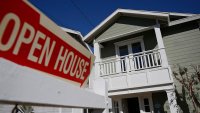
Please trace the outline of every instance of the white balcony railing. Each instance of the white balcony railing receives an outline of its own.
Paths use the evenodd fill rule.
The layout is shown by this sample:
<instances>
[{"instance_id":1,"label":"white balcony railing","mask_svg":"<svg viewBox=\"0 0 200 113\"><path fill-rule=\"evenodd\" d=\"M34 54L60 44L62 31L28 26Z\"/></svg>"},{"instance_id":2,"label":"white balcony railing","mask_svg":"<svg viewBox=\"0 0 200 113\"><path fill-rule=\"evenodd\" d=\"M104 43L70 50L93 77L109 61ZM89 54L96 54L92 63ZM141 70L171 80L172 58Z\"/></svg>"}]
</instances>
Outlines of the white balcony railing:
<instances>
[{"instance_id":1,"label":"white balcony railing","mask_svg":"<svg viewBox=\"0 0 200 113\"><path fill-rule=\"evenodd\" d=\"M158 49L154 50L146 51L138 53L125 56L123 56L119 58L114 58L101 61L103 62L98 63L100 67L100 75L108 75L112 74L123 73L135 71L144 70L144 69L160 67L162 63L160 53Z\"/></svg>"}]
</instances>

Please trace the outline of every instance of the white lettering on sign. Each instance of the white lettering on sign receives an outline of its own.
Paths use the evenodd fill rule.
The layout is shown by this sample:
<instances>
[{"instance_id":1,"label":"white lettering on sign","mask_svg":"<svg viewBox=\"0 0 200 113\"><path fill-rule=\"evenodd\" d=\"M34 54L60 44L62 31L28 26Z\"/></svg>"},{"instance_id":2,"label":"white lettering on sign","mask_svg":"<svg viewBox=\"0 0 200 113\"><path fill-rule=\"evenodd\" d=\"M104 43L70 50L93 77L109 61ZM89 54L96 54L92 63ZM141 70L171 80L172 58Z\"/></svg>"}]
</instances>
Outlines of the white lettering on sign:
<instances>
[{"instance_id":1,"label":"white lettering on sign","mask_svg":"<svg viewBox=\"0 0 200 113\"><path fill-rule=\"evenodd\" d=\"M15 25L14 23L14 27L10 36L9 41L8 39L7 43L3 43L2 40L4 39L0 38L0 50L5 51L9 50L13 44L16 38L17 34L19 30L20 24L20 20L18 16L12 13L7 13L9 14L6 14L2 21L0 25L0 37L3 37L3 33L5 30L7 26L10 21L14 21Z\"/></svg>"},{"instance_id":2,"label":"white lettering on sign","mask_svg":"<svg viewBox=\"0 0 200 113\"><path fill-rule=\"evenodd\" d=\"M68 74L70 71L70 76L74 77L76 73L76 78L81 78L79 79L84 80L84 76L83 76L86 71L87 71L86 67L90 65L89 64L87 61L86 63L84 59L82 59L76 55L74 57L74 54L71 50L70 52L66 49L63 55L64 47L62 46L60 50L59 54L57 58L56 63L54 67L55 70L59 69L58 68L58 64L60 63L59 71L61 71L65 74Z\"/></svg>"},{"instance_id":3,"label":"white lettering on sign","mask_svg":"<svg viewBox=\"0 0 200 113\"><path fill-rule=\"evenodd\" d=\"M70 46L55 38L56 36L57 35L53 35L49 32L43 29L42 30L37 28L36 25L30 23L20 19L18 15L14 13L8 13L3 16L3 17L0 24L0 52L4 52L6 55L2 57L8 58L11 55L15 55L15 56L23 59L25 61L26 60L28 61L27 65L29 66L34 64L33 63L37 64L39 68L45 70L46 72L50 71L46 69L43 67L48 67L51 63L50 67L51 71L50 72L54 74L61 74L61 77L66 78L68 78L63 76L67 76L72 78L71 79L82 84L86 78L89 74L90 68L89 63L91 59L90 59L82 54L73 49L74 48ZM23 66L26 63L22 62ZM8 56L7 54L6 52L8 52Z\"/></svg>"}]
</instances>

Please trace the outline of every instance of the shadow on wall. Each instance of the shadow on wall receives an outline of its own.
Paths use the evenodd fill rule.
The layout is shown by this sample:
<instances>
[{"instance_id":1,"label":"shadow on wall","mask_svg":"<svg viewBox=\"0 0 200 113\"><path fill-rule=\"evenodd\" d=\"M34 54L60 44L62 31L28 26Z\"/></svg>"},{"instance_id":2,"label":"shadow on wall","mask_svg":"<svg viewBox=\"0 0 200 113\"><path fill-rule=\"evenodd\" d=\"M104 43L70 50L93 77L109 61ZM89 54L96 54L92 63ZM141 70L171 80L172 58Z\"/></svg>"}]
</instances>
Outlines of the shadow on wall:
<instances>
[{"instance_id":1,"label":"shadow on wall","mask_svg":"<svg viewBox=\"0 0 200 113\"><path fill-rule=\"evenodd\" d=\"M175 90L176 95L177 99L176 99L178 106L179 104L180 110L181 111L183 112L181 113L190 113L188 103L187 105L186 98L186 93L184 88L183 87L182 85L182 95L179 94L177 90Z\"/></svg>"},{"instance_id":2,"label":"shadow on wall","mask_svg":"<svg viewBox=\"0 0 200 113\"><path fill-rule=\"evenodd\" d=\"M167 96L166 92L156 92L152 94L153 104L154 109L154 113L170 113L169 106L168 108L169 104L167 100Z\"/></svg>"}]
</instances>

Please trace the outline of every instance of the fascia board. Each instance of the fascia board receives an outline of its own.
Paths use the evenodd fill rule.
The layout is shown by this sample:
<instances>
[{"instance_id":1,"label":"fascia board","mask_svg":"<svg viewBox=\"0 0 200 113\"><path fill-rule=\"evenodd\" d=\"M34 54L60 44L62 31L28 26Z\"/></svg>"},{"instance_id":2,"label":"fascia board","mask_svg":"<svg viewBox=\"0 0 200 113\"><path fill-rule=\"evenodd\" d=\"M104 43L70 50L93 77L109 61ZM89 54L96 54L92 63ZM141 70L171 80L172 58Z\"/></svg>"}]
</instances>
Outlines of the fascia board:
<instances>
[{"instance_id":1,"label":"fascia board","mask_svg":"<svg viewBox=\"0 0 200 113\"><path fill-rule=\"evenodd\" d=\"M118 10L117 10L114 12L104 20L91 31L84 37L83 41L87 41L90 36L91 38L91 35L95 33L95 32L103 27L103 25L104 25L114 17L118 12Z\"/></svg>"},{"instance_id":2,"label":"fascia board","mask_svg":"<svg viewBox=\"0 0 200 113\"><path fill-rule=\"evenodd\" d=\"M152 12L148 11L140 11L134 10L122 9L118 9L114 12L103 21L98 25L91 31L85 36L83 40L86 42L89 40L90 40L90 39L92 36L93 35L100 30L108 23L113 21L116 16L117 18L119 14L134 14L143 15L144 17L147 16L158 17L156 18L162 17L166 18L168 21L169 15L169 13Z\"/></svg>"},{"instance_id":3,"label":"fascia board","mask_svg":"<svg viewBox=\"0 0 200 113\"><path fill-rule=\"evenodd\" d=\"M169 24L169 26L171 26L184 23L187 22L195 20L200 19L200 14L199 14L197 15L196 15L185 18L173 21L172 20Z\"/></svg>"}]
</instances>

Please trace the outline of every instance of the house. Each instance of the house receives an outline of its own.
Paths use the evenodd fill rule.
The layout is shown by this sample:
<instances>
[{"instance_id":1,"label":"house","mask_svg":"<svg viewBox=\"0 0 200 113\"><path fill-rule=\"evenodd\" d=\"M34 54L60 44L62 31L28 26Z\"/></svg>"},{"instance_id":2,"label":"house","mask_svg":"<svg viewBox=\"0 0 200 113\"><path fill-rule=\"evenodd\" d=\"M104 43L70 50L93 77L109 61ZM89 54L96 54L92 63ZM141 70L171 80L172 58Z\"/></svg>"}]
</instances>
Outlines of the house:
<instances>
[{"instance_id":1,"label":"house","mask_svg":"<svg viewBox=\"0 0 200 113\"><path fill-rule=\"evenodd\" d=\"M178 94L182 94L181 84L175 79L172 72L174 69L174 65L178 64L182 66L188 66L192 64L196 65L200 64L200 15L194 14L174 13L164 12L146 11L122 9L118 9L115 11L84 37L85 42L94 47L94 54L96 57L95 63L94 76L92 74L90 81L90 87L96 92L103 95L106 95L112 99L112 110L109 112L116 113L176 113L181 111L186 113L191 112L194 110L191 100L187 100L188 107L181 106L182 103L176 99L176 95L175 91L178 91Z\"/></svg>"}]
</instances>

